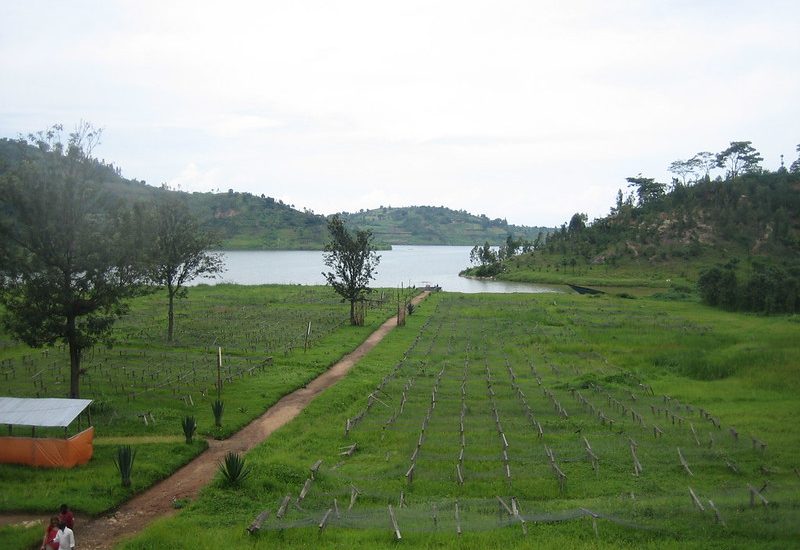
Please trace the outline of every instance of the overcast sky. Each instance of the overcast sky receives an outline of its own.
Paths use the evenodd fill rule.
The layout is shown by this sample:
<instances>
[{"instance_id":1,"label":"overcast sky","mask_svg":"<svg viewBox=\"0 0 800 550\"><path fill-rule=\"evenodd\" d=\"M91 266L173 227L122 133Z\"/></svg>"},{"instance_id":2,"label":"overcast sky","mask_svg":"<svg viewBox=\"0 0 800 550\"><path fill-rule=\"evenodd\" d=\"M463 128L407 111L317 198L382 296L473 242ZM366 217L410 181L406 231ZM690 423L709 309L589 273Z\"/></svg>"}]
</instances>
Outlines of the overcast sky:
<instances>
[{"instance_id":1,"label":"overcast sky","mask_svg":"<svg viewBox=\"0 0 800 550\"><path fill-rule=\"evenodd\" d=\"M717 153L734 140L752 140L770 170L795 159L800 136L800 1L591 1L416 0L212 2L193 1L7 1L0 3L0 136L12 138L59 122L70 128L83 118L105 129L97 155L121 167L125 176L191 191L234 190L266 195L325 214L380 206L441 205L525 225L558 225L578 211L592 219L607 213L626 177L641 174L669 182L668 163L705 150Z\"/></svg>"}]
</instances>

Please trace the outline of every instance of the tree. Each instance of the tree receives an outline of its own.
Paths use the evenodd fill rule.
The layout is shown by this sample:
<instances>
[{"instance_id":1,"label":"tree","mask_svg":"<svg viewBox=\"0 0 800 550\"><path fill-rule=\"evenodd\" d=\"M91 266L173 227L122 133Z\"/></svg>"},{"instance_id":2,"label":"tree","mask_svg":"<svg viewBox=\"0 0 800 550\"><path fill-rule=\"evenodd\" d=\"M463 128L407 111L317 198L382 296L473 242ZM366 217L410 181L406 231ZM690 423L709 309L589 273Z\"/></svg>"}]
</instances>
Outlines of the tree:
<instances>
[{"instance_id":1,"label":"tree","mask_svg":"<svg viewBox=\"0 0 800 550\"><path fill-rule=\"evenodd\" d=\"M683 185L686 186L686 179L687 175L694 174L697 169L701 166L701 162L697 157L687 160L677 160L672 162L668 168L668 171L679 176Z\"/></svg>"},{"instance_id":2,"label":"tree","mask_svg":"<svg viewBox=\"0 0 800 550\"><path fill-rule=\"evenodd\" d=\"M790 166L790 167L789 171L794 174L800 173L800 155L795 161L794 160ZM799 143L796 147L796 151L800 154L800 145Z\"/></svg>"},{"instance_id":3,"label":"tree","mask_svg":"<svg viewBox=\"0 0 800 550\"><path fill-rule=\"evenodd\" d=\"M568 232L574 235L582 232L586 228L586 224L588 220L588 216L584 213L575 213L571 218L568 227Z\"/></svg>"},{"instance_id":4,"label":"tree","mask_svg":"<svg viewBox=\"0 0 800 550\"><path fill-rule=\"evenodd\" d=\"M323 256L325 265L333 270L322 273L329 285L346 301L350 301L350 321L352 325L360 324L355 314L355 304L364 300L366 296L372 290L368 287L370 280L374 279L374 274L380 259L374 249L372 232L368 230L357 230L354 237L345 227L343 221L337 214L328 219L328 229L331 234L331 241L326 244Z\"/></svg>"},{"instance_id":5,"label":"tree","mask_svg":"<svg viewBox=\"0 0 800 550\"><path fill-rule=\"evenodd\" d=\"M707 151L703 151L696 154L691 160L696 163L698 169L702 170L706 181L710 181L710 171L717 167L717 157L712 153Z\"/></svg>"},{"instance_id":6,"label":"tree","mask_svg":"<svg viewBox=\"0 0 800 550\"><path fill-rule=\"evenodd\" d=\"M167 340L172 342L174 334L174 298L183 298L188 294L185 284L200 276L212 277L224 270L223 261L220 254L207 251L218 243L214 236L201 228L198 220L190 211L185 202L180 199L178 195L166 192L159 197L150 214L150 224L151 236L148 251L148 271L150 280L156 284L166 288L168 299Z\"/></svg>"},{"instance_id":7,"label":"tree","mask_svg":"<svg viewBox=\"0 0 800 550\"><path fill-rule=\"evenodd\" d=\"M625 179L629 183L628 187L635 187L639 206L643 206L654 202L664 196L665 192L665 184L657 182L652 178L648 178L642 177L640 173L637 177L629 177Z\"/></svg>"},{"instance_id":8,"label":"tree","mask_svg":"<svg viewBox=\"0 0 800 550\"><path fill-rule=\"evenodd\" d=\"M747 173L755 171L760 168L759 164L763 159L756 149L752 147L751 141L738 141L736 142L730 142L730 146L725 150L717 154L716 158L718 167L728 169L728 173L731 179L735 179L741 172Z\"/></svg>"},{"instance_id":9,"label":"tree","mask_svg":"<svg viewBox=\"0 0 800 550\"><path fill-rule=\"evenodd\" d=\"M18 141L19 146L27 151L22 162L0 175L0 265L0 300L4 307L3 323L10 333L31 346L39 347L61 341L67 343L70 360L70 397L77 398L80 393L81 358L83 351L109 338L113 324L127 309L125 299L145 292L143 271L138 250L131 242L130 236L140 234L136 216L127 208L109 199L99 180L109 168L91 157L92 148L99 142L100 131L83 122L70 137L65 147L60 141L60 125Z\"/></svg>"}]
</instances>

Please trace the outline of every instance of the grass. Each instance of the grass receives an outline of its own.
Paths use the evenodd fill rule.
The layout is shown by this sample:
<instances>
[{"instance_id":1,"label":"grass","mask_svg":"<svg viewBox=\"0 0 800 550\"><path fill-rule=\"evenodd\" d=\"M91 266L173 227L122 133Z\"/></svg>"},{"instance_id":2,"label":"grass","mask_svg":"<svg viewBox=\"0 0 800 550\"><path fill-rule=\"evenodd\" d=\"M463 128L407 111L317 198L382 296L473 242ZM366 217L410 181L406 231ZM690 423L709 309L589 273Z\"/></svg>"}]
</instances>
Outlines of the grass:
<instances>
[{"instance_id":1,"label":"grass","mask_svg":"<svg viewBox=\"0 0 800 550\"><path fill-rule=\"evenodd\" d=\"M797 473L800 438L797 429L800 352L796 344L797 320L791 317L766 318L725 313L692 303L604 296L442 295L430 297L409 320L407 328L394 331L341 382L314 401L297 419L247 455L254 472L239 488L229 488L219 479L175 517L154 524L124 548L194 547L197 541L183 540L182 533L203 531L203 544L242 547L395 547L387 511L389 503L395 509L404 544L419 547L529 547L535 540L537 547L680 548L791 547L800 537L800 481ZM274 514L286 494L296 499L309 476L309 467L320 458L324 462L300 508L292 507L281 521ZM526 538L517 519L499 512L498 495L508 503L516 497L530 533ZM456 473L460 444L459 415L465 407L464 485L458 483ZM248 536L243 528L264 508L272 512L260 535ZM749 507L748 483L764 490L770 506ZM562 492L545 453L549 447L568 480ZM497 417L507 439L511 480L506 477ZM599 474L593 470L585 449L584 436L600 459ZM424 424L424 442L417 452L413 482L406 478ZM521 393L544 432L541 440L525 411ZM318 525L336 500L340 518L332 514L323 533ZM633 476L631 438L644 472ZM707 500L713 500L727 526L716 524ZM346 512L353 485L361 492L352 511ZM456 536L455 503L459 503L463 533ZM691 503L690 486L707 509L702 512ZM766 450L754 449L749 436L768 443ZM679 463L678 447L692 470L690 476ZM346 437L345 420L361 417ZM351 457L340 453L351 443L359 444ZM599 419L597 411L614 420L613 428ZM595 512L597 531L583 509ZM701 414L701 409L720 423L719 429ZM632 417L631 409L644 420L641 424ZM556 402L569 414L558 414ZM653 425L664 432L655 438ZM400 413L403 390L407 397Z\"/></svg>"},{"instance_id":2,"label":"grass","mask_svg":"<svg viewBox=\"0 0 800 550\"><path fill-rule=\"evenodd\" d=\"M83 514L96 515L108 510L166 477L208 447L205 440L186 445L183 441L171 444L145 443L132 445L137 454L129 489L120 484L120 475L114 464L118 446L114 444L95 444L93 458L88 464L67 470L59 469L39 469L16 465L0 465L0 485L4 488L0 493L0 510L7 512L28 512L46 515L52 513L60 503L67 502L72 509ZM5 547L5 542L0 537L0 546Z\"/></svg>"}]
</instances>

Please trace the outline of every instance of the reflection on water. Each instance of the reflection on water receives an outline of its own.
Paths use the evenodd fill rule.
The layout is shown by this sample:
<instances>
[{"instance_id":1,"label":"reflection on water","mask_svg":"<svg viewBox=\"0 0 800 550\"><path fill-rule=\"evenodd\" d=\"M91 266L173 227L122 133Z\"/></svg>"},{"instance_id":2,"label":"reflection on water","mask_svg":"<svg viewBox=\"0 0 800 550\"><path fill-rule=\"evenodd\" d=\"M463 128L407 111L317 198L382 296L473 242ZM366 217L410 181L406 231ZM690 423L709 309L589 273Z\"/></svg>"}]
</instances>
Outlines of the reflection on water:
<instances>
[{"instance_id":1,"label":"reflection on water","mask_svg":"<svg viewBox=\"0 0 800 550\"><path fill-rule=\"evenodd\" d=\"M469 246L396 246L391 251L379 251L381 259L373 286L393 288L404 286L440 285L444 291L472 293L486 292L499 293L526 292L531 293L564 292L564 286L466 279L458 276L458 272L469 266ZM321 251L225 251L224 256L226 270L221 277L214 280L198 280L194 282L225 282L243 284L296 284L319 285L326 284L322 272L326 269Z\"/></svg>"}]
</instances>

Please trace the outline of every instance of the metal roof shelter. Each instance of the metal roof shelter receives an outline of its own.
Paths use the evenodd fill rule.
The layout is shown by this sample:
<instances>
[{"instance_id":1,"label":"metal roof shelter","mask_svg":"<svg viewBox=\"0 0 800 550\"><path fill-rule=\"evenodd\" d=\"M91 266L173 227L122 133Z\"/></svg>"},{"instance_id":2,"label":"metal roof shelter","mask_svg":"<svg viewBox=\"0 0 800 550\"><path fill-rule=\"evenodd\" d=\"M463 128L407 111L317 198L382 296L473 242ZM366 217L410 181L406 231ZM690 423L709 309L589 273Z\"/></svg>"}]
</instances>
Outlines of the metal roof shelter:
<instances>
[{"instance_id":1,"label":"metal roof shelter","mask_svg":"<svg viewBox=\"0 0 800 550\"><path fill-rule=\"evenodd\" d=\"M67 427L91 404L92 400L86 399L51 398L26 398L0 397L0 424L4 424L20 426L45 427Z\"/></svg>"}]
</instances>

